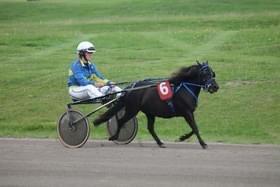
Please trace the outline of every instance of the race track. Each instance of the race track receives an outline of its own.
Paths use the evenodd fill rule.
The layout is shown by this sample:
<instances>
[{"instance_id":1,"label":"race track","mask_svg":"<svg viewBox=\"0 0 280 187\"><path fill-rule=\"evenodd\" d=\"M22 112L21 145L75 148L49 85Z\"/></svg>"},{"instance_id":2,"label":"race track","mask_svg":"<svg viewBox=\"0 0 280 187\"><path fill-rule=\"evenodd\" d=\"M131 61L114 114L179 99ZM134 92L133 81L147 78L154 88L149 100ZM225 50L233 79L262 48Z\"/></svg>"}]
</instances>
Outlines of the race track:
<instances>
[{"instance_id":1,"label":"race track","mask_svg":"<svg viewBox=\"0 0 280 187\"><path fill-rule=\"evenodd\" d=\"M65 148L56 140L12 139L0 139L0 187L28 186L35 187L44 186L48 187L55 186L69 186L118 187L143 187L157 186L161 187L212 186L230 187L249 186L259 187L280 186L280 146L264 145L239 145L209 144L208 150L202 150L199 144L181 143L166 143L167 148L163 149L156 146L154 142L135 142L125 146L120 146L110 142L104 141L88 141L84 147L79 149L69 149Z\"/></svg>"}]
</instances>

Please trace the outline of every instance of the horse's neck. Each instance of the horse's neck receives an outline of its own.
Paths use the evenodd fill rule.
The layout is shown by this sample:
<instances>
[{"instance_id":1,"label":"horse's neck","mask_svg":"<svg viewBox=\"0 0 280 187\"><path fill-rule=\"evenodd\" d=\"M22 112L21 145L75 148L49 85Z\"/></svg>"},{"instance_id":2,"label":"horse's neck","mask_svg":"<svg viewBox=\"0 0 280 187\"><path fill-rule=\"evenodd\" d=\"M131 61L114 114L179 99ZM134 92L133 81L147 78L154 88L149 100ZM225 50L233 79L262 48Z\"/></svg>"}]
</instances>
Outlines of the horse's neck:
<instances>
[{"instance_id":1,"label":"horse's neck","mask_svg":"<svg viewBox=\"0 0 280 187\"><path fill-rule=\"evenodd\" d=\"M198 99L201 89L201 87L193 86L192 85L193 89L192 87L193 92L197 97Z\"/></svg>"},{"instance_id":2,"label":"horse's neck","mask_svg":"<svg viewBox=\"0 0 280 187\"><path fill-rule=\"evenodd\" d=\"M170 77L169 82L175 86L179 85L182 81L182 79L175 77L172 78L171 79Z\"/></svg>"},{"instance_id":3,"label":"horse's neck","mask_svg":"<svg viewBox=\"0 0 280 187\"><path fill-rule=\"evenodd\" d=\"M183 82L188 81L194 83L197 81L199 72L196 64L192 66L183 68L182 67L179 71L169 78L170 83L177 85Z\"/></svg>"},{"instance_id":4,"label":"horse's neck","mask_svg":"<svg viewBox=\"0 0 280 187\"><path fill-rule=\"evenodd\" d=\"M197 84L197 81L191 78L187 79L189 78L185 79L187 78L181 79L183 78L175 78L177 77L173 78L175 77L171 78L170 77L169 82L175 86L177 86L181 84L182 83L186 82L190 83Z\"/></svg>"}]
</instances>

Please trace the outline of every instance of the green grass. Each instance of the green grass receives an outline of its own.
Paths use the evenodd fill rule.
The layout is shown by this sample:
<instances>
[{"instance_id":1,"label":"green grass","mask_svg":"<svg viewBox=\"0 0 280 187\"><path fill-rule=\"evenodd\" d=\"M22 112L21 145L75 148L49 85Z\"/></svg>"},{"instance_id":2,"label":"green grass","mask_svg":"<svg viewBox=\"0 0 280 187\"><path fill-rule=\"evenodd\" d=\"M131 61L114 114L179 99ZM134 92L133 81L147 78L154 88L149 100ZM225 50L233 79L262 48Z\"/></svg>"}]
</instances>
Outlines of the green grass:
<instances>
[{"instance_id":1,"label":"green grass","mask_svg":"<svg viewBox=\"0 0 280 187\"><path fill-rule=\"evenodd\" d=\"M218 93L212 95L201 93L199 105L195 114L202 136L206 141L236 143L257 143L280 144L280 127L279 122L280 94L280 32L280 2L273 0L238 0L234 1L226 0L176 0L172 1L164 0L151 1L147 0L108 0L104 1L90 0L38 0L34 1L20 0L0 0L0 102L0 137L34 137L39 138L56 137L56 122L61 113L65 110L65 105L69 100L66 85L69 64L75 57L75 49L79 41L84 40L93 41L97 47L96 62L99 68L108 78L117 81L129 81L153 77L166 77L181 66L189 66L197 60L208 60L215 71L221 88ZM163 140L173 140L190 130L182 118L174 118L169 120L163 119L156 119L156 131ZM136 139L152 139L146 129L146 119L141 112L138 116L140 128ZM102 139L107 137L105 126L93 129L91 138ZM80 108L84 112L89 112L94 105ZM194 137L189 141L197 141Z\"/></svg>"}]
</instances>

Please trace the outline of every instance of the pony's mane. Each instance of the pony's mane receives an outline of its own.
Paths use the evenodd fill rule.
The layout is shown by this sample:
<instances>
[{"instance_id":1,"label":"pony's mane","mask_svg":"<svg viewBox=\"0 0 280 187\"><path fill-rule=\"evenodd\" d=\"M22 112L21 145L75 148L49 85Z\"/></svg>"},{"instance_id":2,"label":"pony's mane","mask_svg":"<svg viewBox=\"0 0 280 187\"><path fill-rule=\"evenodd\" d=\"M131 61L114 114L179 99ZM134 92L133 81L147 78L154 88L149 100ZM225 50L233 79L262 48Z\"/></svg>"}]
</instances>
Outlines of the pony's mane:
<instances>
[{"instance_id":1,"label":"pony's mane","mask_svg":"<svg viewBox=\"0 0 280 187\"><path fill-rule=\"evenodd\" d=\"M169 82L173 84L178 84L185 80L192 80L196 77L197 69L198 71L198 67L197 63L196 65L189 66L187 67L183 67L181 68L177 71L171 74L170 78L167 80L171 81Z\"/></svg>"}]
</instances>

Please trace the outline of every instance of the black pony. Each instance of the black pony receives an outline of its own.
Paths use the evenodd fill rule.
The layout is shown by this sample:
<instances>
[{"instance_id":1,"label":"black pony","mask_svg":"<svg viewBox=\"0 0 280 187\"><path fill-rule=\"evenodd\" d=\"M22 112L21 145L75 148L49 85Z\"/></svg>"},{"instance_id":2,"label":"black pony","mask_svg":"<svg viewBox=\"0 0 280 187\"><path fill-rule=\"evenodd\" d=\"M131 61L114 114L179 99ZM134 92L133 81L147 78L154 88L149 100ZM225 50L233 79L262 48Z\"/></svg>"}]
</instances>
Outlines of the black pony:
<instances>
[{"instance_id":1,"label":"black pony","mask_svg":"<svg viewBox=\"0 0 280 187\"><path fill-rule=\"evenodd\" d=\"M194 118L194 112L196 108L198 98L201 88L202 88L210 93L216 92L219 88L219 87L215 80L215 74L207 62L202 63L196 62L198 63L189 67L184 67L167 79L172 86L173 92L172 98L168 101L162 101L159 96L156 86L145 86L155 84L154 82L146 81L140 81L133 85L135 87L143 87L143 89L138 89L127 92L117 101L115 105L102 114L96 119L93 121L95 126L107 121L114 115L124 107L125 107L125 115L120 119L118 119L118 129L116 134L109 138L109 140L115 140L117 139L121 128L123 124L136 115L141 110L146 116L148 121L148 125L147 127L154 139L160 147L165 147L154 131L154 127L155 117L169 118L181 116L185 118L192 130L191 132L183 135L179 138L179 141L183 141L195 134L198 139L200 144L203 148L207 148L207 145L200 136L199 131Z\"/></svg>"}]
</instances>

